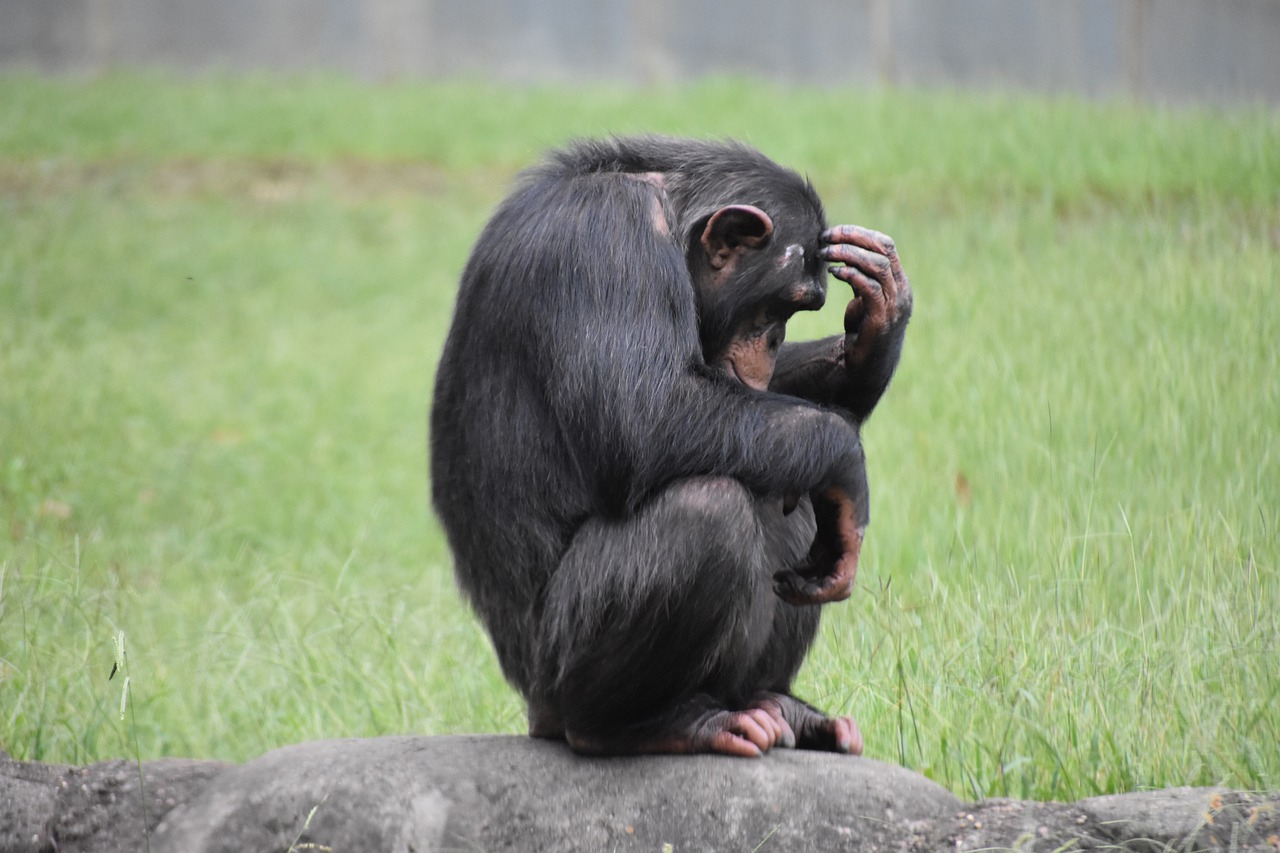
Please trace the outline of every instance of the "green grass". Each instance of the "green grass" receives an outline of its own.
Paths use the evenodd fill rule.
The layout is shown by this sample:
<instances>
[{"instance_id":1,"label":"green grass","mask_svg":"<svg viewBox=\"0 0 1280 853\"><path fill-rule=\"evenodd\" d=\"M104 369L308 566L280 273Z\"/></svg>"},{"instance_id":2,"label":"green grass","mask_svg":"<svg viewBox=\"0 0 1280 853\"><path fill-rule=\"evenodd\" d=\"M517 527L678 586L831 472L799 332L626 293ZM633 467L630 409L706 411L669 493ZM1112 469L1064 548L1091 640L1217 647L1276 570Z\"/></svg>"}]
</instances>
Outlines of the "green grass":
<instances>
[{"instance_id":1,"label":"green grass","mask_svg":"<svg viewBox=\"0 0 1280 853\"><path fill-rule=\"evenodd\" d=\"M341 79L111 77L78 83L5 75L0 87L0 747L23 759L87 763L139 753L243 759L311 737L522 730L523 710L453 586L445 542L426 504L425 423L431 382L460 267L483 222L516 170L567 136L641 130L743 138L813 177L834 220L861 222L896 236L918 297L900 376L866 430L875 517L854 598L831 609L798 688L824 707L859 718L872 756L914 767L962 794L1060 798L1181 784L1280 789L1280 115L1262 110L1177 110L996 95L779 88L725 80L674 90L496 88L473 84L368 86ZM111 638L127 634L133 713L122 723ZM826 310L793 323L793 339L836 330L843 301L835 290Z\"/></svg>"}]
</instances>

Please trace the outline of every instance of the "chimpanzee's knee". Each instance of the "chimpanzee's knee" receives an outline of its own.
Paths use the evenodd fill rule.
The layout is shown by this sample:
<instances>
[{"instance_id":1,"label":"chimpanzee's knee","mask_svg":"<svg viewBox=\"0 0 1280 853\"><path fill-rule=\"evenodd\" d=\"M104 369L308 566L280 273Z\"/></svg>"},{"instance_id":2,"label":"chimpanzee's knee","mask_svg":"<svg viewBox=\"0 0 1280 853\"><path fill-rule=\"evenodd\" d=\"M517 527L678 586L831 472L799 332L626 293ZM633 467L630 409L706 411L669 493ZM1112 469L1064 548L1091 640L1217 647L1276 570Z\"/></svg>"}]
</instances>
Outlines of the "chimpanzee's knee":
<instances>
[{"instance_id":1,"label":"chimpanzee's knee","mask_svg":"<svg viewBox=\"0 0 1280 853\"><path fill-rule=\"evenodd\" d=\"M757 499L737 480L720 477L700 477L679 481L664 491L649 508L648 531L663 540L673 562L701 567L695 577L680 578L678 582L691 582L698 588L709 586L719 589L724 582L738 585L755 581L753 577L744 577L750 564L759 562L761 554L761 527L757 518Z\"/></svg>"}]
</instances>

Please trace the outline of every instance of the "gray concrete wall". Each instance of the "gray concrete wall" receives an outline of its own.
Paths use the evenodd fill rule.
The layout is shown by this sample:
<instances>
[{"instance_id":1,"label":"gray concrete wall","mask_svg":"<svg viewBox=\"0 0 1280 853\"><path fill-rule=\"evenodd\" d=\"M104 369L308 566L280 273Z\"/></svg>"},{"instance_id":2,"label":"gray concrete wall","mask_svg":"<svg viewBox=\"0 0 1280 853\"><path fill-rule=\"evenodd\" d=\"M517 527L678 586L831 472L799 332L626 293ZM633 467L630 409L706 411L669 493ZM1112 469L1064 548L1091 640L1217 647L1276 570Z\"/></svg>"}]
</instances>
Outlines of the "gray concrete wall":
<instances>
[{"instance_id":1,"label":"gray concrete wall","mask_svg":"<svg viewBox=\"0 0 1280 853\"><path fill-rule=\"evenodd\" d=\"M339 70L370 78L480 75L509 81L661 81L717 74L748 74L776 80L841 84L888 81L906 84L1002 87L1096 95L1127 94L1160 101L1252 100L1280 104L1280 0L748 0L0 0L0 68L34 68L53 72L90 73L112 68L160 67L182 70Z\"/></svg>"}]
</instances>

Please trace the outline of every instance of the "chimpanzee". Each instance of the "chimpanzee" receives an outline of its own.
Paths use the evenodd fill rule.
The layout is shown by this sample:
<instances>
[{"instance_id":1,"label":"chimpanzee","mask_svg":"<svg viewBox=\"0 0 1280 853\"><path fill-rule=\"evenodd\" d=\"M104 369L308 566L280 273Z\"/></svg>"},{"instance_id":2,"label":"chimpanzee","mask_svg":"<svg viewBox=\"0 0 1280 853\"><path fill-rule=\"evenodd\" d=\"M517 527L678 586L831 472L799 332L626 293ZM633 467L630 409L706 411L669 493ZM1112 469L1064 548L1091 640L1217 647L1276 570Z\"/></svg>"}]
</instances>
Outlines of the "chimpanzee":
<instances>
[{"instance_id":1,"label":"chimpanzee","mask_svg":"<svg viewBox=\"0 0 1280 853\"><path fill-rule=\"evenodd\" d=\"M913 301L891 239L851 224L827 229L821 202L810 184L748 146L641 136L573 143L526 172L486 226L464 270L452 326L437 373L431 420L432 497L453 551L460 586L485 623L506 676L527 699L530 735L562 739L582 753L713 752L756 757L773 745L861 753L862 738L852 719L829 717L790 694L792 681L816 633L821 605L849 596L869 508L860 429L895 371ZM828 271L853 287L842 335L804 344L783 344L786 322L793 313L823 305Z\"/></svg>"}]
</instances>

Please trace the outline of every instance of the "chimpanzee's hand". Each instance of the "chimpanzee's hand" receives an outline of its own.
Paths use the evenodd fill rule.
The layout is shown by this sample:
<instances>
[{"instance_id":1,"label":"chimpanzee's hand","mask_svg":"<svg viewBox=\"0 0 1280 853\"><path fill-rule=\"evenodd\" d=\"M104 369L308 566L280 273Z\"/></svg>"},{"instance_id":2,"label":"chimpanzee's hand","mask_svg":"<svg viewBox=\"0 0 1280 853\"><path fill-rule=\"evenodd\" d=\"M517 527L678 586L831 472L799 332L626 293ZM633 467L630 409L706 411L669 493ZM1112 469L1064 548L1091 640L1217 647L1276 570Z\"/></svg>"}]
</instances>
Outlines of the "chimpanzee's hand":
<instances>
[{"instance_id":1,"label":"chimpanzee's hand","mask_svg":"<svg viewBox=\"0 0 1280 853\"><path fill-rule=\"evenodd\" d=\"M912 308L912 291L901 266L893 240L884 234L854 225L837 225L824 232L821 255L824 260L835 262L829 273L852 286L854 294L845 311L844 362L848 377L845 405L861 419L867 415L887 386L899 360L903 338Z\"/></svg>"},{"instance_id":2,"label":"chimpanzee's hand","mask_svg":"<svg viewBox=\"0 0 1280 853\"><path fill-rule=\"evenodd\" d=\"M864 484L861 488L862 501L855 501L843 488L833 487L811 497L817 528L806 566L800 571L791 569L774 574L774 592L785 601L793 605L825 604L846 599L851 594L856 575L861 547L867 522L866 492Z\"/></svg>"}]
</instances>

